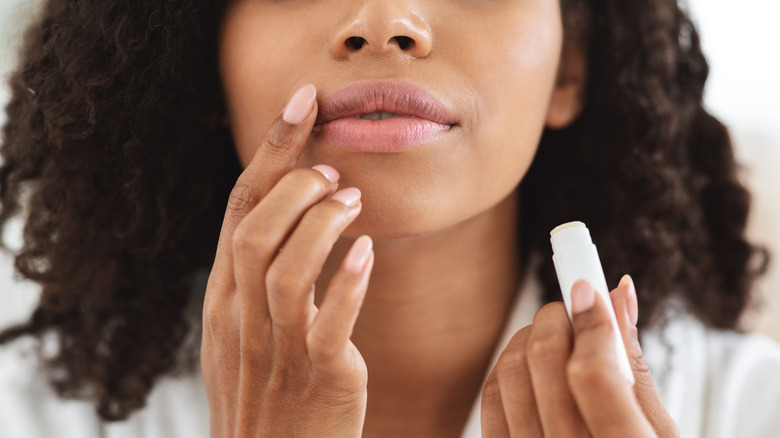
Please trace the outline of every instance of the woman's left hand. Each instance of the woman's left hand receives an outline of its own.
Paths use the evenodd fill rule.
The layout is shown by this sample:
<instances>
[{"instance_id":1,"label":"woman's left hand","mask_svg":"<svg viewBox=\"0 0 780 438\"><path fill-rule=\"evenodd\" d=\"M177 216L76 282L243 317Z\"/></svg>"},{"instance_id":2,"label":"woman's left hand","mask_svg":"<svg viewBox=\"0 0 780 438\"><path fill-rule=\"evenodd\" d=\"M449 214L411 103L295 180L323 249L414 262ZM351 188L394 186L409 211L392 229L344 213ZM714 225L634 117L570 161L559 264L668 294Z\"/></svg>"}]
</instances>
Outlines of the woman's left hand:
<instances>
[{"instance_id":1,"label":"woman's left hand","mask_svg":"<svg viewBox=\"0 0 780 438\"><path fill-rule=\"evenodd\" d=\"M482 435L489 438L502 437L679 437L678 428L662 403L638 341L636 325L638 312L636 294L632 280L627 275L610 295L636 381L633 387L619 371L613 339L613 329L606 305L586 281L577 281L572 290L572 306L573 320L570 324L563 302L548 303L536 314L533 324L517 332L504 350L487 380L482 393Z\"/></svg>"}]
</instances>

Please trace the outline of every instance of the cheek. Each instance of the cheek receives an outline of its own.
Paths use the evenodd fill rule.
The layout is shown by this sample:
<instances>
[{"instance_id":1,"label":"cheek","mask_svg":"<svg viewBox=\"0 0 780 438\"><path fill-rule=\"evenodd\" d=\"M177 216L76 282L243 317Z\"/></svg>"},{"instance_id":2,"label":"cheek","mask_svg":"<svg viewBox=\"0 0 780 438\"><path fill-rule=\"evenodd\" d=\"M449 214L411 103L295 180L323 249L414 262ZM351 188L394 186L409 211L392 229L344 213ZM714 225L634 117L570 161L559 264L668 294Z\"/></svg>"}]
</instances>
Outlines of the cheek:
<instances>
[{"instance_id":1,"label":"cheek","mask_svg":"<svg viewBox=\"0 0 780 438\"><path fill-rule=\"evenodd\" d=\"M483 175L474 189L500 196L512 190L524 176L535 154L544 127L551 95L554 87L561 54L563 32L557 2L532 0L527 2L512 2L516 7L473 20L464 21L474 25L467 33L483 37L464 40L457 51L452 53L458 68L465 72L475 90L476 119L472 121L469 137L474 146L473 168Z\"/></svg>"},{"instance_id":2,"label":"cheek","mask_svg":"<svg viewBox=\"0 0 780 438\"><path fill-rule=\"evenodd\" d=\"M306 20L313 23L318 21L296 15L294 10L266 4L243 1L230 8L223 20L223 31L221 35L219 65L231 128L239 157L244 167L249 163L258 145L273 121L283 110L288 98L301 84L305 73L313 68L312 63L318 48L310 43L317 38L314 34L317 30L309 26L306 31L290 32L291 24ZM275 37L283 34L283 38Z\"/></svg>"}]
</instances>

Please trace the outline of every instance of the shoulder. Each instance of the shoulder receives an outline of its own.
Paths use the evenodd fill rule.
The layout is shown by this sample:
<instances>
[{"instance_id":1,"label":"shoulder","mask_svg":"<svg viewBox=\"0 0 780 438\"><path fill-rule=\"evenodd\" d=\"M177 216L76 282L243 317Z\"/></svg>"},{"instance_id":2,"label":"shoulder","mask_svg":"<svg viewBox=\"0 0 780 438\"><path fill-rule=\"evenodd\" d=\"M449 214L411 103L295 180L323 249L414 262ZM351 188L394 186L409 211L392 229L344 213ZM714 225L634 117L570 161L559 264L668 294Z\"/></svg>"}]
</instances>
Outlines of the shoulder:
<instances>
[{"instance_id":1,"label":"shoulder","mask_svg":"<svg viewBox=\"0 0 780 438\"><path fill-rule=\"evenodd\" d=\"M167 377L159 381L150 395L144 408L132 416L129 420L105 425L105 438L134 438L138 437L153 438L185 437L192 438L208 438L210 429L208 404L205 389L199 373L195 373L176 377Z\"/></svg>"},{"instance_id":2,"label":"shoulder","mask_svg":"<svg viewBox=\"0 0 780 438\"><path fill-rule=\"evenodd\" d=\"M723 330L707 329L707 339L714 368L720 368L720 372L747 377L751 376L760 377L768 377L764 372L771 371L779 377L777 373L780 362L780 344L762 334L746 334Z\"/></svg>"},{"instance_id":3,"label":"shoulder","mask_svg":"<svg viewBox=\"0 0 780 438\"><path fill-rule=\"evenodd\" d=\"M728 331L708 330L708 342L710 362L710 381L712 396L710 402L711 415L720 420L712 422L712 433L715 434L715 427L725 432L722 436L739 436L762 437L775 436L780 428L780 418L777 414L777 410L780 405L780 345L763 335L755 334L741 334Z\"/></svg>"},{"instance_id":4,"label":"shoulder","mask_svg":"<svg viewBox=\"0 0 780 438\"><path fill-rule=\"evenodd\" d=\"M730 437L744 436L757 437L775 436L780 427L780 416L776 416L776 406L780 406L780 345L764 335L738 333L733 331L708 328L691 316L676 314L665 327L651 331L643 336L643 349L667 408L678 423L683 436Z\"/></svg>"},{"instance_id":5,"label":"shoulder","mask_svg":"<svg viewBox=\"0 0 780 438\"><path fill-rule=\"evenodd\" d=\"M84 401L62 399L55 394L46 381L38 365L38 360L32 342L21 340L10 345L0 347L0 437L50 438L55 436L62 438L133 438L142 436L148 438L165 438L175 436L185 436L194 438L209 437L209 414L205 391L197 373L176 377L168 377L160 380L148 398L146 407L132 415L128 420L114 423L105 423L99 420L95 412L94 404Z\"/></svg>"},{"instance_id":6,"label":"shoulder","mask_svg":"<svg viewBox=\"0 0 780 438\"><path fill-rule=\"evenodd\" d=\"M74 437L97 438L99 429L92 409L87 403L76 401L64 401L57 397L48 385L39 369L37 355L30 340L23 339L8 345L0 347L0 437L21 436L33 438L40 438L56 436L65 438Z\"/></svg>"}]
</instances>

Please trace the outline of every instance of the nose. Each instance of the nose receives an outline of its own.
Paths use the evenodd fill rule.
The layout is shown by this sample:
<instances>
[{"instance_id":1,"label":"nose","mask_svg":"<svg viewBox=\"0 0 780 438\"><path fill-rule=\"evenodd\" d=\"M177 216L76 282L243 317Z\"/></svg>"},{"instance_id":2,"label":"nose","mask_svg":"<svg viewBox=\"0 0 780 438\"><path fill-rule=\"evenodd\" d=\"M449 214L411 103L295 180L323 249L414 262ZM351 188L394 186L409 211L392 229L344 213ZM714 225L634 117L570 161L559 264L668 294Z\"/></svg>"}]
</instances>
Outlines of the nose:
<instances>
[{"instance_id":1,"label":"nose","mask_svg":"<svg viewBox=\"0 0 780 438\"><path fill-rule=\"evenodd\" d=\"M419 15L401 5L405 2L372 0L366 2L354 13L349 15L342 25L338 26L333 34L331 42L331 52L338 58L347 58L359 52L369 52L375 54L380 54L396 51L407 54L415 58L423 58L429 55L433 46L431 29Z\"/></svg>"}]
</instances>

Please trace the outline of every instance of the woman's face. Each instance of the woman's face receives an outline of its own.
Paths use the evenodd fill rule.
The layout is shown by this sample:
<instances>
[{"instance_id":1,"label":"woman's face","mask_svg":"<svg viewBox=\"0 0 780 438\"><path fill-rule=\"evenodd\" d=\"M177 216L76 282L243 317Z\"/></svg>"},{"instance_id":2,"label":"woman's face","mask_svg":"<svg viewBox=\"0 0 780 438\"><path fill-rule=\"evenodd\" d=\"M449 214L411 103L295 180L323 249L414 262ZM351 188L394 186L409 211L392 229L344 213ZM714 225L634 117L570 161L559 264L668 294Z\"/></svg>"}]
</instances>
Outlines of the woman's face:
<instances>
[{"instance_id":1,"label":"woman's face","mask_svg":"<svg viewBox=\"0 0 780 438\"><path fill-rule=\"evenodd\" d=\"M300 159L299 167L329 164L341 172L341 187L356 186L363 192L363 212L346 234L368 233L377 238L419 235L455 225L490 209L513 192L532 162L544 124L561 125L560 114L567 114L568 100L557 98L556 80L562 45L562 23L559 0L410 0L406 1L352 0L233 0L224 18L220 46L220 66L232 132L239 157L246 166L273 120L281 113L292 92L308 82L317 87L320 116L337 90L357 93L353 97L369 110L395 111L400 118L378 121L354 120L355 114L336 114L354 119L316 127ZM412 120L403 111L416 112L430 103L423 99L406 106L404 99L407 84L421 88L437 100L449 115L416 114ZM400 102L390 98L400 92Z\"/></svg>"}]
</instances>

